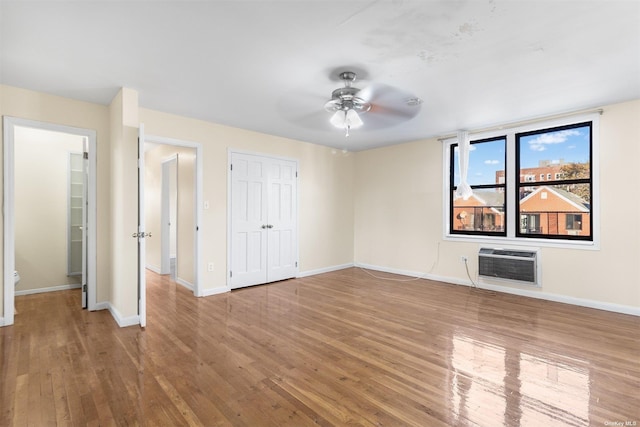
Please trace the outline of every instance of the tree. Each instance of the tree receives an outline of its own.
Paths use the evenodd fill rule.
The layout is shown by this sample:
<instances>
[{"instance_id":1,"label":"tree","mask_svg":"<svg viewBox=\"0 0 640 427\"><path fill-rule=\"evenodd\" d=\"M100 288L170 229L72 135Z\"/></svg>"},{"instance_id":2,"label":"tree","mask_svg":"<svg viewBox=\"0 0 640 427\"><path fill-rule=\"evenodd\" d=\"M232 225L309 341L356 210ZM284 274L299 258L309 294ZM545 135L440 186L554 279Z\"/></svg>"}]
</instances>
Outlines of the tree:
<instances>
[{"instance_id":1,"label":"tree","mask_svg":"<svg viewBox=\"0 0 640 427\"><path fill-rule=\"evenodd\" d=\"M561 171L563 174L563 179L567 180L580 179L590 179L590 162L586 163L567 163L561 167ZM565 188L570 192L577 195L586 201L590 203L591 199L590 188L589 184L570 184Z\"/></svg>"}]
</instances>

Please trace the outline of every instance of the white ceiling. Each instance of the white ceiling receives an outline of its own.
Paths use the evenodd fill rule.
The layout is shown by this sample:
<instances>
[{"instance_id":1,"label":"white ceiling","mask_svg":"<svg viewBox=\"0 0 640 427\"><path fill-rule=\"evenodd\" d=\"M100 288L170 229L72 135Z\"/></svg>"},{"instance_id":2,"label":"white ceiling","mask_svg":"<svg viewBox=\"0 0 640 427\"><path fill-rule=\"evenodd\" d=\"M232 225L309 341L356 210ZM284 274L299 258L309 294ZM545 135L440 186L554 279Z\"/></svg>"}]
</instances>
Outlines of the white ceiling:
<instances>
[{"instance_id":1,"label":"white ceiling","mask_svg":"<svg viewBox=\"0 0 640 427\"><path fill-rule=\"evenodd\" d=\"M85 1L0 1L0 83L107 105L121 86L137 90L142 107L343 149L358 150L448 134L459 129L474 129L640 98L640 1L501 1L412 1L406 0L348 1L299 0L293 1ZM373 83L395 87L399 94L411 94L424 100L416 117L393 126L368 126L353 131L349 138L328 123L330 116L323 108L333 89L341 86L335 74L348 68L360 73L355 86L364 88Z\"/></svg>"}]
</instances>

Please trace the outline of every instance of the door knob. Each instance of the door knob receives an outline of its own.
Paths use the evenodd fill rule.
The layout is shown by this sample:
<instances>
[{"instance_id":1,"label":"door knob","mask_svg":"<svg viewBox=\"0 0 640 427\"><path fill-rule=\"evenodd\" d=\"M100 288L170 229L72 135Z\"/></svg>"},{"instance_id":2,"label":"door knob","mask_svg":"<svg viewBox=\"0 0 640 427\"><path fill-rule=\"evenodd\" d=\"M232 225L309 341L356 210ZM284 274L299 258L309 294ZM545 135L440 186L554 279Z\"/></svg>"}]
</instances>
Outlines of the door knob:
<instances>
[{"instance_id":1,"label":"door knob","mask_svg":"<svg viewBox=\"0 0 640 427\"><path fill-rule=\"evenodd\" d=\"M134 238L139 238L152 237L152 233L151 232L147 233L143 232L144 233L133 233L132 236Z\"/></svg>"}]
</instances>

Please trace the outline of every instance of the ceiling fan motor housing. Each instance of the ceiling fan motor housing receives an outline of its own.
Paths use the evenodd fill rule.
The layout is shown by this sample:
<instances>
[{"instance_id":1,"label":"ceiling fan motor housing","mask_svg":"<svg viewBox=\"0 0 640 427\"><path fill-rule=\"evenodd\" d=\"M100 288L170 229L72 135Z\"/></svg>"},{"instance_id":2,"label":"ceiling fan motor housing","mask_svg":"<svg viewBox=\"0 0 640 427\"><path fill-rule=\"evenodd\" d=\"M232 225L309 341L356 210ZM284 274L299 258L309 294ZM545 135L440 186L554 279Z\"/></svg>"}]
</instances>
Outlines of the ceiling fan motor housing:
<instances>
[{"instance_id":1,"label":"ceiling fan motor housing","mask_svg":"<svg viewBox=\"0 0 640 427\"><path fill-rule=\"evenodd\" d=\"M356 80L356 73L348 71L344 71L339 76L344 81L345 86L334 90L332 93L332 99L325 104L325 110L332 112L342 110L346 111L352 109L362 113L369 111L371 107L371 104L361 98L356 96L360 89L351 87L351 83Z\"/></svg>"}]
</instances>

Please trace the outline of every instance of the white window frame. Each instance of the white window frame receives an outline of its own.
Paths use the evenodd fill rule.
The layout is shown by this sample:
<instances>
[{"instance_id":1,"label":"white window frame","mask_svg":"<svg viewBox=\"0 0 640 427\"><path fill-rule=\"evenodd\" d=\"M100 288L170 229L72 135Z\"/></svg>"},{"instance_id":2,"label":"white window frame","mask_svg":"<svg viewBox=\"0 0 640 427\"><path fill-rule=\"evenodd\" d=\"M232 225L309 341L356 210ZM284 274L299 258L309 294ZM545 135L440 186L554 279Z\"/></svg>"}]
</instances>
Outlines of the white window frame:
<instances>
[{"instance_id":1,"label":"white window frame","mask_svg":"<svg viewBox=\"0 0 640 427\"><path fill-rule=\"evenodd\" d=\"M506 181L505 208L507 221L506 226L506 237L497 236L464 235L451 233L449 220L452 207L450 203L450 197L452 190L450 183L451 160L450 151L451 146L457 143L455 136L443 140L443 240L455 242L470 242L489 245L510 245L540 247L552 247L594 250L600 250L600 195L599 184L600 180L599 167L599 121L601 112L593 112L552 119L506 128L475 132L470 132L471 141L493 138L501 136L506 136ZM516 214L516 195L514 190L516 186L516 134L533 131L576 124L583 122L591 122L592 138L591 142L592 196L591 206L592 226L592 241L563 239L529 238L516 237L516 228L519 224Z\"/></svg>"}]
</instances>

